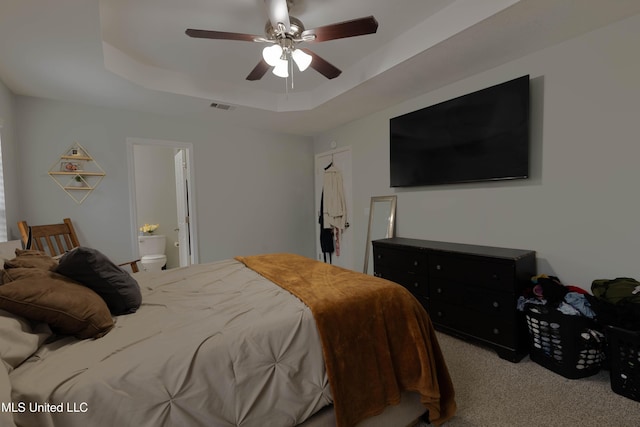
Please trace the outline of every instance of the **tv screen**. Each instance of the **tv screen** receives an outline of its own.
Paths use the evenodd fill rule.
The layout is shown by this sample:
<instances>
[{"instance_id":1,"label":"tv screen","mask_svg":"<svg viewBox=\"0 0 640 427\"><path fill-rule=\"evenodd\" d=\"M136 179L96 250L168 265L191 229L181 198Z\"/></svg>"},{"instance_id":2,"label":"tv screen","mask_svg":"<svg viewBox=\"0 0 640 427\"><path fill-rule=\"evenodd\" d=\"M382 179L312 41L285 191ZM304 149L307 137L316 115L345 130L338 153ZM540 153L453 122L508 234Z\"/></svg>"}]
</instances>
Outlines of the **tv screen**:
<instances>
[{"instance_id":1,"label":"tv screen","mask_svg":"<svg viewBox=\"0 0 640 427\"><path fill-rule=\"evenodd\" d=\"M390 119L390 181L392 187L420 186L442 184L528 178L529 172L529 75L522 77L403 115Z\"/></svg>"}]
</instances>

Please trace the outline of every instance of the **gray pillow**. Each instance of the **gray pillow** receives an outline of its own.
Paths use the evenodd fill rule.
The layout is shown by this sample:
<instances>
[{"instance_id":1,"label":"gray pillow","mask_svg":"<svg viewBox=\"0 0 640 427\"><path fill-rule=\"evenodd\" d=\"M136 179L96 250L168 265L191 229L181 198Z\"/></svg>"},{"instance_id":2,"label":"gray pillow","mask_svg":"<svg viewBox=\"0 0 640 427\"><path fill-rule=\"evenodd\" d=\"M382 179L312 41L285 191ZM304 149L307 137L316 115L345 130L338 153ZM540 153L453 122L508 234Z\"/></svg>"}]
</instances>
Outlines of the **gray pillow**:
<instances>
[{"instance_id":1,"label":"gray pillow","mask_svg":"<svg viewBox=\"0 0 640 427\"><path fill-rule=\"evenodd\" d=\"M105 255L95 249L84 247L78 247L63 255L55 271L84 285L91 289L103 298L112 314L117 315L132 313L139 308L142 298L138 283L131 275L108 259Z\"/></svg>"}]
</instances>

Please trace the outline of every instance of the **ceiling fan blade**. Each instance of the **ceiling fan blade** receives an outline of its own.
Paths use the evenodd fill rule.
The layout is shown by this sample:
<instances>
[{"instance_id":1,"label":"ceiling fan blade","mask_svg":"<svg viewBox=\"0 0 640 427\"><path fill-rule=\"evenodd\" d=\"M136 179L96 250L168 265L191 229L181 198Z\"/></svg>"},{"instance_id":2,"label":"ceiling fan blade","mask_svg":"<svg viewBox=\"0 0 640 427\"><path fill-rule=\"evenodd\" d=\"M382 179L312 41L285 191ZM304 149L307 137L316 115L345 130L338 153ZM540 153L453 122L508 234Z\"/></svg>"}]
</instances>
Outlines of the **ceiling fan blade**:
<instances>
[{"instance_id":1,"label":"ceiling fan blade","mask_svg":"<svg viewBox=\"0 0 640 427\"><path fill-rule=\"evenodd\" d=\"M308 49L304 48L299 49L312 56L312 60L310 66L328 79L332 79L337 77L341 74L341 70L336 67L312 51Z\"/></svg>"},{"instance_id":2,"label":"ceiling fan blade","mask_svg":"<svg viewBox=\"0 0 640 427\"><path fill-rule=\"evenodd\" d=\"M378 27L378 21L372 16L360 18L324 26L304 31L301 35L302 39L306 36L315 35L315 39L310 41L320 42L337 39L357 36L375 33Z\"/></svg>"},{"instance_id":3,"label":"ceiling fan blade","mask_svg":"<svg viewBox=\"0 0 640 427\"><path fill-rule=\"evenodd\" d=\"M282 23L284 25L286 32L290 31L290 24L289 13L288 9L287 0L264 0L267 10L270 21L274 29L278 29L278 23Z\"/></svg>"},{"instance_id":4,"label":"ceiling fan blade","mask_svg":"<svg viewBox=\"0 0 640 427\"><path fill-rule=\"evenodd\" d=\"M270 67L264 60L265 59L261 59L261 60L254 68L249 74L246 78L246 80L254 81L259 80L263 77Z\"/></svg>"},{"instance_id":5,"label":"ceiling fan blade","mask_svg":"<svg viewBox=\"0 0 640 427\"><path fill-rule=\"evenodd\" d=\"M262 36L240 33L226 32L210 30L188 29L184 32L189 36L195 38L215 39L224 40L252 41L263 38Z\"/></svg>"}]
</instances>

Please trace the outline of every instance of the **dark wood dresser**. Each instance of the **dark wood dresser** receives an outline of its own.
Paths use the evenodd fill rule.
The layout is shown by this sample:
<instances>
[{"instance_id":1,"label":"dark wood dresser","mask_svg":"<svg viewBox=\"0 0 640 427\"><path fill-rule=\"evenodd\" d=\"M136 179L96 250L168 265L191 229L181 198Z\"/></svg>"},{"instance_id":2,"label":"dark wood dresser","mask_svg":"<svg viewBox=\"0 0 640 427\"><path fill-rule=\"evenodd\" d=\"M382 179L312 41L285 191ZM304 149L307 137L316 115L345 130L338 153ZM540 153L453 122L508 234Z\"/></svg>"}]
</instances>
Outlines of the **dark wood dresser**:
<instances>
[{"instance_id":1,"label":"dark wood dresser","mask_svg":"<svg viewBox=\"0 0 640 427\"><path fill-rule=\"evenodd\" d=\"M430 315L436 329L456 336L490 346L495 349L501 358L514 362L520 361L528 352L528 338L524 317L516 308L517 299L524 289L530 286L530 278L536 274L536 255L533 251L402 238L398 237L373 241L374 275L402 284L421 302Z\"/></svg>"}]
</instances>

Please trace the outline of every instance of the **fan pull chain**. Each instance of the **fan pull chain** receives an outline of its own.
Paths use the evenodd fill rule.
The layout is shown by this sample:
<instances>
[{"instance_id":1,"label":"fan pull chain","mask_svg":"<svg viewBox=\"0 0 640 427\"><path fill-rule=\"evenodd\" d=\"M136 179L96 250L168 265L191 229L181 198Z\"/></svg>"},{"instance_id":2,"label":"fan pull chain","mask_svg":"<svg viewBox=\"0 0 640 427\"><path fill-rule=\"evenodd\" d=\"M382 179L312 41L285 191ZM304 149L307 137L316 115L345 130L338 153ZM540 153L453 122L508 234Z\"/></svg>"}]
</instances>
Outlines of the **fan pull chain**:
<instances>
[{"instance_id":1,"label":"fan pull chain","mask_svg":"<svg viewBox=\"0 0 640 427\"><path fill-rule=\"evenodd\" d=\"M294 72L293 61L290 57L288 61L289 67L290 69L289 74L291 77L291 90L294 90L294 81L293 74Z\"/></svg>"},{"instance_id":2,"label":"fan pull chain","mask_svg":"<svg viewBox=\"0 0 640 427\"><path fill-rule=\"evenodd\" d=\"M294 82L293 75L294 71L293 62L289 56L287 59L289 70L288 76L285 79L285 97L288 101L289 85L289 77L291 82L290 86L291 90L294 90Z\"/></svg>"},{"instance_id":3,"label":"fan pull chain","mask_svg":"<svg viewBox=\"0 0 640 427\"><path fill-rule=\"evenodd\" d=\"M289 85L288 83L289 77L286 77L285 80L285 99L288 100L288 89Z\"/></svg>"}]
</instances>

